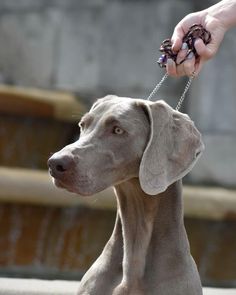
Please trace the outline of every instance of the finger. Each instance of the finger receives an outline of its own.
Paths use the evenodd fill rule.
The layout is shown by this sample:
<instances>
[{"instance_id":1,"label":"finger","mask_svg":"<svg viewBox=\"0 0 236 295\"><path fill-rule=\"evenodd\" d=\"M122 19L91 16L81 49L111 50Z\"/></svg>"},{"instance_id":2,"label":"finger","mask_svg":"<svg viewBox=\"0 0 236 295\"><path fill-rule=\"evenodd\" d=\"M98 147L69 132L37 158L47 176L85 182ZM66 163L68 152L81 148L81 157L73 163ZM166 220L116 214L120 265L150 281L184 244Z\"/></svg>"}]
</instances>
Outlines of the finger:
<instances>
[{"instance_id":1,"label":"finger","mask_svg":"<svg viewBox=\"0 0 236 295\"><path fill-rule=\"evenodd\" d=\"M176 52L178 52L181 48L182 44L182 40L185 34L184 30L183 29L181 24L178 24L175 28L171 39L172 41L172 50Z\"/></svg>"},{"instance_id":2,"label":"finger","mask_svg":"<svg viewBox=\"0 0 236 295\"><path fill-rule=\"evenodd\" d=\"M176 66L175 62L171 59L168 59L166 65L166 70L168 75L175 77L177 76L176 70Z\"/></svg>"},{"instance_id":3,"label":"finger","mask_svg":"<svg viewBox=\"0 0 236 295\"><path fill-rule=\"evenodd\" d=\"M182 64L178 65L177 64L176 71L176 75L177 77L186 76L191 76L193 73L195 69L195 64L196 60L194 54L192 53L190 53L188 57Z\"/></svg>"},{"instance_id":4,"label":"finger","mask_svg":"<svg viewBox=\"0 0 236 295\"><path fill-rule=\"evenodd\" d=\"M193 74L195 67L194 62L195 64L195 59L194 61L186 60L185 62L178 66L177 65L176 72L176 77L189 76L191 76Z\"/></svg>"},{"instance_id":5,"label":"finger","mask_svg":"<svg viewBox=\"0 0 236 295\"><path fill-rule=\"evenodd\" d=\"M206 60L211 58L213 54L213 52L209 45L205 45L202 39L201 40L200 38L195 41L194 46L197 52L200 57Z\"/></svg>"},{"instance_id":6,"label":"finger","mask_svg":"<svg viewBox=\"0 0 236 295\"><path fill-rule=\"evenodd\" d=\"M195 64L196 60L194 54L191 52L186 60L183 64L183 70L186 76L191 76L195 70Z\"/></svg>"},{"instance_id":7,"label":"finger","mask_svg":"<svg viewBox=\"0 0 236 295\"><path fill-rule=\"evenodd\" d=\"M178 53L176 60L177 65L181 63L186 57L188 50L188 48L187 43L183 43L181 49Z\"/></svg>"},{"instance_id":8,"label":"finger","mask_svg":"<svg viewBox=\"0 0 236 295\"><path fill-rule=\"evenodd\" d=\"M201 38L199 38L194 42L194 46L196 50L196 51L200 57L201 56L204 55L206 48L206 46Z\"/></svg>"},{"instance_id":9,"label":"finger","mask_svg":"<svg viewBox=\"0 0 236 295\"><path fill-rule=\"evenodd\" d=\"M180 64L182 65L178 65L176 68L176 77L180 77L185 76L184 65L185 64Z\"/></svg>"}]
</instances>

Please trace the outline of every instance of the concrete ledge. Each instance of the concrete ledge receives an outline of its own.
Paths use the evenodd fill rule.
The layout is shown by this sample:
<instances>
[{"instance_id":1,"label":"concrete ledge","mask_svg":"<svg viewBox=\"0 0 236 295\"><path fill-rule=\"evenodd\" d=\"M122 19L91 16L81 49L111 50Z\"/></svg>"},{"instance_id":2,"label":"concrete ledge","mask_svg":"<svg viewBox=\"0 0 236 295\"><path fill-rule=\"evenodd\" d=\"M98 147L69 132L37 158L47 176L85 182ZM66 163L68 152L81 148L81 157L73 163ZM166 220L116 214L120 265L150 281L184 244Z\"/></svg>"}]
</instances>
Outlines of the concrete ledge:
<instances>
[{"instance_id":1,"label":"concrete ledge","mask_svg":"<svg viewBox=\"0 0 236 295\"><path fill-rule=\"evenodd\" d=\"M236 219L236 190L231 189L227 189L220 187L211 187L189 186L184 186L183 190L185 215L189 217L206 218L215 220L230 219Z\"/></svg>"},{"instance_id":2,"label":"concrete ledge","mask_svg":"<svg viewBox=\"0 0 236 295\"><path fill-rule=\"evenodd\" d=\"M46 171L42 171L18 168L12 168L0 167L0 201L5 202L11 202L33 204L40 205L67 206L84 205L99 209L116 209L116 203L113 190L114 189L110 188L92 197L83 197L55 188L52 183L51 178ZM183 193L184 197L185 215L191 217L206 218L216 220L236 218L236 191L232 190L214 187L184 186L184 190Z\"/></svg>"},{"instance_id":3,"label":"concrete ledge","mask_svg":"<svg viewBox=\"0 0 236 295\"><path fill-rule=\"evenodd\" d=\"M18 279L4 278L0 278L0 294L5 295L21 295L19 294L26 295L56 295L54 294L61 295L76 295L76 290L77 292L79 282L63 281L49 281L45 280L27 279ZM236 289L228 289L208 288L204 288L203 295L236 295Z\"/></svg>"},{"instance_id":4,"label":"concrete ledge","mask_svg":"<svg viewBox=\"0 0 236 295\"><path fill-rule=\"evenodd\" d=\"M106 209L112 209L116 208L116 203L112 187L91 197L84 197L56 188L53 184L50 176L47 171L33 170L29 169L0 167L0 202L33 204L37 205L58 206L69 206L84 205L95 208Z\"/></svg>"},{"instance_id":5,"label":"concrete ledge","mask_svg":"<svg viewBox=\"0 0 236 295\"><path fill-rule=\"evenodd\" d=\"M0 85L0 112L15 115L25 115L39 117L47 117L54 118L58 120L69 121L78 121L78 119L86 110L85 106L78 102L73 94L68 92L58 91L51 91L33 88L16 87L14 86Z\"/></svg>"}]
</instances>

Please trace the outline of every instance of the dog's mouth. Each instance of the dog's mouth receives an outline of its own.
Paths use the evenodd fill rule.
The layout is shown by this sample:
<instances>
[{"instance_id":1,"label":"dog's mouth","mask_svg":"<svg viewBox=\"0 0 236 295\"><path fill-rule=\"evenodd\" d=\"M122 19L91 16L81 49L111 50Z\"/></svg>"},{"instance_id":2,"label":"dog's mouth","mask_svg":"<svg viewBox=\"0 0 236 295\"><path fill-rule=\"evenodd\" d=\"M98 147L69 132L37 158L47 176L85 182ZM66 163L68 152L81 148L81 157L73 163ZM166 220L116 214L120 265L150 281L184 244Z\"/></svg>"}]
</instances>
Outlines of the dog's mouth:
<instances>
[{"instance_id":1,"label":"dog's mouth","mask_svg":"<svg viewBox=\"0 0 236 295\"><path fill-rule=\"evenodd\" d=\"M49 170L49 172L51 175L52 176L54 185L59 188L64 189L72 193L78 194L82 196L89 196L95 193L92 192L93 184L91 180L86 176L67 177L59 178L55 177Z\"/></svg>"},{"instance_id":2,"label":"dog's mouth","mask_svg":"<svg viewBox=\"0 0 236 295\"><path fill-rule=\"evenodd\" d=\"M54 178L53 177L53 182L55 186L59 188L64 189L72 193L76 193L76 191L73 186L74 185L69 185L58 179Z\"/></svg>"}]
</instances>

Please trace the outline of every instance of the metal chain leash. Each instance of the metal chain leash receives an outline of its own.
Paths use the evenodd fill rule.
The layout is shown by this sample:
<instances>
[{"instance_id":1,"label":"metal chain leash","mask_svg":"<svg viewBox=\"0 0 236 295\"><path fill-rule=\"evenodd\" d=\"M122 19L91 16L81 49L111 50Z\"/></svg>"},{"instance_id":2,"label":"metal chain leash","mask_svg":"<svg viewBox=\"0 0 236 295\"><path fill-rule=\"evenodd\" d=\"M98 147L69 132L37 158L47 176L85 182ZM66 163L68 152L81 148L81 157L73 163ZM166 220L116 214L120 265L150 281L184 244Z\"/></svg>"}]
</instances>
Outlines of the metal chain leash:
<instances>
[{"instance_id":1,"label":"metal chain leash","mask_svg":"<svg viewBox=\"0 0 236 295\"><path fill-rule=\"evenodd\" d=\"M188 57L191 52L193 53L196 59L199 57L194 46L194 44L195 40L199 38L203 40L204 44L207 45L211 40L211 35L202 25L198 24L193 24L189 29L189 30L183 39L183 43L187 43L188 51L185 58L181 61L178 65L184 62ZM173 52L172 48L172 44L170 39L166 39L161 43L160 50L163 53L159 60L157 61L160 67L165 68L166 66L167 61L170 57L177 65L176 61L177 57L177 53ZM194 71L191 76L189 78L186 84L183 92L177 104L176 109L178 112L181 107L186 95L186 94L190 87L195 76L195 75ZM160 88L165 80L167 79L168 75L166 72L165 74L160 81L155 87L152 91L147 98L147 100L151 100Z\"/></svg>"},{"instance_id":2,"label":"metal chain leash","mask_svg":"<svg viewBox=\"0 0 236 295\"><path fill-rule=\"evenodd\" d=\"M179 111L182 105L185 98L186 94L188 91L191 85L194 78L195 73L193 71L193 74L189 77L188 81L185 86L184 90L179 100L175 109L178 111ZM166 72L160 81L155 87L152 91L147 98L147 100L151 100L158 91L162 85L164 81L168 78L168 74Z\"/></svg>"},{"instance_id":3,"label":"metal chain leash","mask_svg":"<svg viewBox=\"0 0 236 295\"><path fill-rule=\"evenodd\" d=\"M147 98L147 100L151 100L153 97L157 92L162 85L164 81L168 78L168 74L166 73L158 83L152 91Z\"/></svg>"},{"instance_id":4,"label":"metal chain leash","mask_svg":"<svg viewBox=\"0 0 236 295\"><path fill-rule=\"evenodd\" d=\"M195 76L195 75L194 71L190 77L189 77L188 81L185 86L184 90L177 104L176 109L178 111L179 111L182 105L185 98L186 94L190 87Z\"/></svg>"}]
</instances>

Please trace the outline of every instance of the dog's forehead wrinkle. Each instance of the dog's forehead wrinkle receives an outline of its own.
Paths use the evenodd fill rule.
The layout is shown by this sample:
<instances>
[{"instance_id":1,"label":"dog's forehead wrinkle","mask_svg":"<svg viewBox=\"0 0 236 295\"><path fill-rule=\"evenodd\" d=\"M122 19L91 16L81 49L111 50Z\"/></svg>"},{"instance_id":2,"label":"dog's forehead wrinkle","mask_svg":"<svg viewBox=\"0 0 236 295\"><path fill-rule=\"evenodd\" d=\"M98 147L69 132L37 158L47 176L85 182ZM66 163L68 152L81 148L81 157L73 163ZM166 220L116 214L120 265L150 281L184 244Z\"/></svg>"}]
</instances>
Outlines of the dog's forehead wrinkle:
<instances>
[{"instance_id":1,"label":"dog's forehead wrinkle","mask_svg":"<svg viewBox=\"0 0 236 295\"><path fill-rule=\"evenodd\" d=\"M138 99L128 99L124 98L123 100L117 99L102 102L95 108L90 110L89 113L93 118L90 130L93 128L94 134L113 124L117 124L120 127L127 131L130 135L134 134L138 135L141 134L146 133L149 127L149 123L146 119L146 117L141 108L136 107L135 101Z\"/></svg>"},{"instance_id":2,"label":"dog's forehead wrinkle","mask_svg":"<svg viewBox=\"0 0 236 295\"><path fill-rule=\"evenodd\" d=\"M125 119L125 117L129 117L134 114L132 106L132 100L130 99L118 100L114 99L114 101L107 101L103 102L95 108L90 110L89 114L98 118L100 118L103 116L109 117L110 116L117 119L117 120L121 119Z\"/></svg>"}]
</instances>

